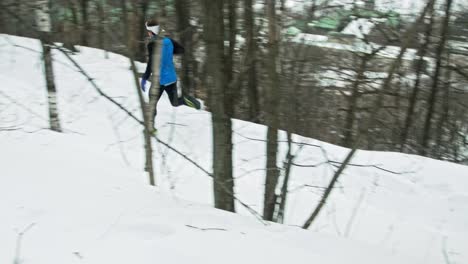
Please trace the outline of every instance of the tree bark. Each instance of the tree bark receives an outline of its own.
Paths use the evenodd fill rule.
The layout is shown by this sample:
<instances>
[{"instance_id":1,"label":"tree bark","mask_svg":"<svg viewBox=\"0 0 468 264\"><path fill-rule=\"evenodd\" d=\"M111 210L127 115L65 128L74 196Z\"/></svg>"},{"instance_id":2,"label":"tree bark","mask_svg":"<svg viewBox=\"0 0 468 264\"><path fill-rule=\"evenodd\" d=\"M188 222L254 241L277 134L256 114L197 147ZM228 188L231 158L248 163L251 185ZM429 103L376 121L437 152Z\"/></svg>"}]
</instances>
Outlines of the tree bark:
<instances>
[{"instance_id":1,"label":"tree bark","mask_svg":"<svg viewBox=\"0 0 468 264\"><path fill-rule=\"evenodd\" d=\"M74 1L72 0L67 0L65 4L67 9L71 10L71 21L66 22L67 27L66 25L64 32L67 32L67 37L62 41L64 42L63 46L67 49L73 52L77 52L78 51L74 45L77 44L77 36L76 32L79 32L79 26L78 17Z\"/></svg>"},{"instance_id":2,"label":"tree bark","mask_svg":"<svg viewBox=\"0 0 468 264\"><path fill-rule=\"evenodd\" d=\"M440 41L438 46L436 50L436 66L432 85L430 95L428 101L428 108L426 116L422 139L421 148L419 154L423 155L427 155L430 151L430 145L429 147L432 131L432 121L435 114L435 108L436 100L439 90L439 81L442 69L442 64L443 58L442 58L445 48L447 40L451 15L452 0L447 0L446 2L445 17L443 21Z\"/></svg>"},{"instance_id":3,"label":"tree bark","mask_svg":"<svg viewBox=\"0 0 468 264\"><path fill-rule=\"evenodd\" d=\"M267 65L268 76L270 80L269 86L271 91L268 93L267 118L268 122L267 141L267 152L266 173L264 199L264 205L263 216L265 220L273 221L273 219L277 196L275 192L278 183L279 171L277 166L278 132L279 123L278 116L279 90L279 82L277 69L278 65L279 42L275 4L276 0L266 0L266 12L268 20L268 54Z\"/></svg>"},{"instance_id":4,"label":"tree bark","mask_svg":"<svg viewBox=\"0 0 468 264\"><path fill-rule=\"evenodd\" d=\"M287 132L288 144L288 151L287 151L285 163L284 167L284 176L283 183L281 189L279 200L278 210L277 215L274 220L275 222L282 223L284 222L286 203L287 202L288 188L291 170L292 164L294 157L291 152L292 150L292 136L290 132Z\"/></svg>"},{"instance_id":5,"label":"tree bark","mask_svg":"<svg viewBox=\"0 0 468 264\"><path fill-rule=\"evenodd\" d=\"M259 117L259 103L257 75L257 44L255 32L255 23L253 7L253 0L244 0L244 20L246 33L247 57L247 91L249 106L249 117L250 121L255 122L260 122Z\"/></svg>"},{"instance_id":6,"label":"tree bark","mask_svg":"<svg viewBox=\"0 0 468 264\"><path fill-rule=\"evenodd\" d=\"M442 112L438 122L437 129L437 136L435 153L437 159L442 159L444 151L441 151L443 143L444 133L448 129L449 125L448 120L449 122L450 116L450 101L452 72L451 69L445 68L445 77L443 89L442 108ZM450 57L450 50L447 55L446 63L450 66L451 55ZM445 151L446 154L449 151Z\"/></svg>"},{"instance_id":7,"label":"tree bark","mask_svg":"<svg viewBox=\"0 0 468 264\"><path fill-rule=\"evenodd\" d=\"M106 43L105 30L104 30L106 22L106 18L105 5L106 5L105 0L100 0L96 2L99 19L98 32L99 30L98 37L98 45L99 49L104 50L104 55L107 60L108 57L107 47Z\"/></svg>"},{"instance_id":8,"label":"tree bark","mask_svg":"<svg viewBox=\"0 0 468 264\"><path fill-rule=\"evenodd\" d=\"M36 13L37 25L39 32L41 40L41 44L43 52L43 58L48 98L49 116L50 129L57 132L61 132L62 131L59 118L57 102L56 89L54 81L54 76L53 63L51 49L51 20L50 15L49 4L50 4L48 0L37 0Z\"/></svg>"},{"instance_id":9,"label":"tree bark","mask_svg":"<svg viewBox=\"0 0 468 264\"><path fill-rule=\"evenodd\" d=\"M352 91L350 97L346 99L348 99L348 110L346 114L346 119L344 135L343 142L343 146L348 147L352 147L353 143L353 132L358 104L359 93L359 89L360 85L365 78L365 73L369 57L365 55L361 55L363 56L358 58L362 61L360 61L360 65L357 74L356 79L353 83Z\"/></svg>"},{"instance_id":10,"label":"tree bark","mask_svg":"<svg viewBox=\"0 0 468 264\"><path fill-rule=\"evenodd\" d=\"M122 38L123 40L122 42L125 46L126 44L127 49L131 49L131 47L128 42L129 33L128 20L128 16L127 1L125 0L121 0L120 3L120 7L122 11L122 16L121 18L123 30Z\"/></svg>"},{"instance_id":11,"label":"tree bark","mask_svg":"<svg viewBox=\"0 0 468 264\"><path fill-rule=\"evenodd\" d=\"M136 9L137 10L138 20L137 18L138 23L136 33L137 31L137 39L132 41L136 41L136 43L139 43L134 47L136 48L135 52L135 56L136 60L141 61L145 61L146 58L145 53L144 38L145 40L146 34L145 23L147 19L146 17L148 9L149 1L150 0L140 0L138 5Z\"/></svg>"},{"instance_id":12,"label":"tree bark","mask_svg":"<svg viewBox=\"0 0 468 264\"><path fill-rule=\"evenodd\" d=\"M155 128L155 120L157 113L157 104L159 97L159 88L160 84L159 80L160 78L159 74L161 55L161 40L154 41L153 54L148 54L148 56L152 56L152 65L151 86L149 92L149 98L148 107L146 108L147 114L149 118L149 125L152 130L156 129Z\"/></svg>"},{"instance_id":13,"label":"tree bark","mask_svg":"<svg viewBox=\"0 0 468 264\"><path fill-rule=\"evenodd\" d=\"M177 20L177 31L178 31L181 43L185 50L184 54L182 54L181 62L182 66L182 76L181 80L182 86L182 90L184 94L193 94L195 89L194 84L194 69L193 65L195 60L193 55L194 51L193 46L193 30L190 24L190 1L186 0L175 0L175 4Z\"/></svg>"},{"instance_id":14,"label":"tree bark","mask_svg":"<svg viewBox=\"0 0 468 264\"><path fill-rule=\"evenodd\" d=\"M88 14L89 0L80 0L81 10L82 21L81 40L81 44L84 46L89 46L89 38L90 26Z\"/></svg>"},{"instance_id":15,"label":"tree bark","mask_svg":"<svg viewBox=\"0 0 468 264\"><path fill-rule=\"evenodd\" d=\"M230 117L228 116L226 104L226 83L224 49L224 30L223 11L224 1L220 0L215 1L205 0L203 2L206 13L204 27L204 31L207 53L206 63L209 76L207 84L210 91L210 108L212 112L213 134L213 182L215 207L220 209L235 212L234 197L234 181L232 173L232 126Z\"/></svg>"},{"instance_id":16,"label":"tree bark","mask_svg":"<svg viewBox=\"0 0 468 264\"><path fill-rule=\"evenodd\" d=\"M422 75L424 63L424 58L428 51L431 41L434 19L434 6L429 11L430 20L428 25L426 25L425 38L424 42L421 46L419 52L419 59L416 66L416 79L412 90L406 115L403 128L401 133L400 142L400 150L402 153L405 149L406 143L408 139L409 131L413 122L414 118L414 112L416 108L417 101L418 95L420 91L420 86Z\"/></svg>"},{"instance_id":17,"label":"tree bark","mask_svg":"<svg viewBox=\"0 0 468 264\"><path fill-rule=\"evenodd\" d=\"M155 186L156 182L154 172L153 161L153 157L152 142L151 140L153 128L151 122L150 124L151 117L149 114L148 107L144 101L135 64L134 60L134 56L130 54L130 63L134 78L136 90L137 90L141 110L144 122L144 128L143 133L145 144L145 171L147 171L149 176L149 181L150 185Z\"/></svg>"}]
</instances>

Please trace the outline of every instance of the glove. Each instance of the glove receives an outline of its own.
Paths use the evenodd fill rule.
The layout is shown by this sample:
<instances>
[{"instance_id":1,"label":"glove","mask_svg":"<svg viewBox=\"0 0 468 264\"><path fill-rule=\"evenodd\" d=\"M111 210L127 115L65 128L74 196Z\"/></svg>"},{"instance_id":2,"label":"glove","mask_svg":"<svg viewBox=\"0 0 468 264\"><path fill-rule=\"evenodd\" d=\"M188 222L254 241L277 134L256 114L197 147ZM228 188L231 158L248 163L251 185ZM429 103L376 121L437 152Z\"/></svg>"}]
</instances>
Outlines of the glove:
<instances>
[{"instance_id":1,"label":"glove","mask_svg":"<svg viewBox=\"0 0 468 264\"><path fill-rule=\"evenodd\" d=\"M143 78L142 77L141 84L141 88L144 93L146 91L146 87L145 87L147 80Z\"/></svg>"}]
</instances>

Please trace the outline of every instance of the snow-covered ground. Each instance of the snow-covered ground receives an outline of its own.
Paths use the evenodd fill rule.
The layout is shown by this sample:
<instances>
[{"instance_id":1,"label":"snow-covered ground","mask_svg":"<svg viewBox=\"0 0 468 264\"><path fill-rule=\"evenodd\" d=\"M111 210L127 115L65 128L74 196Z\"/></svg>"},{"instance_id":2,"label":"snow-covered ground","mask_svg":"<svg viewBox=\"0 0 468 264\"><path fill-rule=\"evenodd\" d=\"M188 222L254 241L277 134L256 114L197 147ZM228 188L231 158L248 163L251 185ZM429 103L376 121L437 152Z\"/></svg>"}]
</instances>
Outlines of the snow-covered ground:
<instances>
[{"instance_id":1,"label":"snow-covered ground","mask_svg":"<svg viewBox=\"0 0 468 264\"><path fill-rule=\"evenodd\" d=\"M415 156L396 153L359 151L351 163L356 164L346 170L324 210L308 232L298 228L312 211L321 195L321 187L326 186L334 170L333 166L322 164L325 160L341 161L349 150L322 142L294 135L293 151L297 157L293 168L285 220L285 225L263 224L238 204L238 215L212 209L212 180L177 154L156 143L155 158L157 187L149 187L143 168L143 144L140 126L99 95L62 54L54 52L56 80L61 121L65 132L61 134L48 131L46 93L37 40L0 35L0 263L13 263L16 254L23 263L247 263L438 263L467 263L468 256L468 167ZM209 113L184 107L172 108L164 95L158 106L158 136L209 170L211 166L211 117ZM265 159L265 142L250 139L265 140L266 128L252 123L234 120L234 161L237 196L247 204L261 213ZM113 54L106 60L102 51L82 47L82 52L74 57L108 94L139 116L138 102L127 58ZM283 161L286 152L285 135L281 133L282 142L278 160ZM23 236L18 235L27 228Z\"/></svg>"}]
</instances>

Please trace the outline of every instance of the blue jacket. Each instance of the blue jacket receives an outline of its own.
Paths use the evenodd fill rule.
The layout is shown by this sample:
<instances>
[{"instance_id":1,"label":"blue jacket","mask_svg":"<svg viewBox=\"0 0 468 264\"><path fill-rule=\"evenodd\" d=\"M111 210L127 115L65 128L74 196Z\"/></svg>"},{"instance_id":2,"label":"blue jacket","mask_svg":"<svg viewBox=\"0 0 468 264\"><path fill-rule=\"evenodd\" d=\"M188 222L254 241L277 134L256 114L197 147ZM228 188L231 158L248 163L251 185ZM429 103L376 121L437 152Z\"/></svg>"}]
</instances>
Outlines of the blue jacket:
<instances>
[{"instance_id":1,"label":"blue jacket","mask_svg":"<svg viewBox=\"0 0 468 264\"><path fill-rule=\"evenodd\" d=\"M175 68L173 61L174 48L174 44L172 40L165 36L162 40L162 44L160 60L159 79L160 85L168 85L173 83L177 81L177 76ZM151 41L147 46L149 57L148 63L145 72L142 77L147 80L149 79L152 73L152 56L154 48L155 41L157 41L157 37L154 37Z\"/></svg>"},{"instance_id":2,"label":"blue jacket","mask_svg":"<svg viewBox=\"0 0 468 264\"><path fill-rule=\"evenodd\" d=\"M173 61L173 56L174 46L170 38L166 37L165 36L162 42L162 46L160 66L160 85L167 85L173 83L177 81L177 76L175 68Z\"/></svg>"}]
</instances>

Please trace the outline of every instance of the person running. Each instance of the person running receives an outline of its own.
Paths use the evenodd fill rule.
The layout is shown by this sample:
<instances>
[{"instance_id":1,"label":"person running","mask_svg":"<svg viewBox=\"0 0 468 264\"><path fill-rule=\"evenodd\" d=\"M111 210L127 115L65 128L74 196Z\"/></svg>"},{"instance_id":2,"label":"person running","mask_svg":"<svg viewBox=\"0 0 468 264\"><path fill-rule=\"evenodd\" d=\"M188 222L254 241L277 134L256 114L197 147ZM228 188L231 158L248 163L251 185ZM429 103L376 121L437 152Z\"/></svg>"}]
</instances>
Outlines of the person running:
<instances>
[{"instance_id":1,"label":"person running","mask_svg":"<svg viewBox=\"0 0 468 264\"><path fill-rule=\"evenodd\" d=\"M147 47L149 57L146 69L141 81L141 88L145 93L146 89L146 85L153 72L153 65L157 70L159 62L159 91L156 105L165 90L169 98L171 105L175 107L185 105L197 109L201 108L200 102L191 96L185 95L179 98L177 92L177 75L174 64L173 58L174 54L180 54L184 52L184 48L178 43L172 39L166 36L160 36L160 24L155 20L149 20L145 24L148 34L150 38ZM155 46L162 48L159 50L154 50ZM153 61L154 59L160 57L160 61Z\"/></svg>"}]
</instances>

